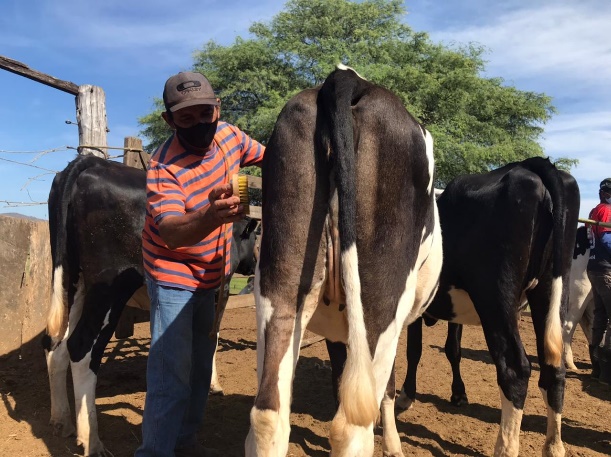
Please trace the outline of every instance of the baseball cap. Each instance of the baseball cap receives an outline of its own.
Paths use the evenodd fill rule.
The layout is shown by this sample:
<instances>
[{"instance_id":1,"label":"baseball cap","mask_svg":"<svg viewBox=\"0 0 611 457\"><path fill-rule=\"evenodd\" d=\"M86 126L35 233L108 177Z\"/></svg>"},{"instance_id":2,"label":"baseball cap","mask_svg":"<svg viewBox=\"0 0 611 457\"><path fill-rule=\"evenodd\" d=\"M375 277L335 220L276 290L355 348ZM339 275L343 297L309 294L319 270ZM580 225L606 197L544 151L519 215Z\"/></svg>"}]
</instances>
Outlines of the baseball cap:
<instances>
[{"instance_id":1,"label":"baseball cap","mask_svg":"<svg viewBox=\"0 0 611 457\"><path fill-rule=\"evenodd\" d=\"M169 78L166 82L163 93L163 100L167 111L173 112L186 107L196 105L220 105L208 80L202 74L195 72L181 72Z\"/></svg>"},{"instance_id":2,"label":"baseball cap","mask_svg":"<svg viewBox=\"0 0 611 457\"><path fill-rule=\"evenodd\" d=\"M600 190L605 191L603 192L611 193L611 178L607 178L600 182Z\"/></svg>"}]
</instances>

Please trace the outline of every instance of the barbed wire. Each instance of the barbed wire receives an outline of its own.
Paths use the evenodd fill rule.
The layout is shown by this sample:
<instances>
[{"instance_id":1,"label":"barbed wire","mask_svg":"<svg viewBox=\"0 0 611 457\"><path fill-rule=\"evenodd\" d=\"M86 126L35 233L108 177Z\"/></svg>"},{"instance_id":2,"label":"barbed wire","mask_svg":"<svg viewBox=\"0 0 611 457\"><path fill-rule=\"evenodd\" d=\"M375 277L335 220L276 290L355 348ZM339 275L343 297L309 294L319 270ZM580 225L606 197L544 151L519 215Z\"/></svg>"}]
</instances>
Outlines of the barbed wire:
<instances>
[{"instance_id":1,"label":"barbed wire","mask_svg":"<svg viewBox=\"0 0 611 457\"><path fill-rule=\"evenodd\" d=\"M13 154L17 155L36 154L32 160L26 162L0 157L0 161L6 162L38 169L46 172L27 179L29 180L22 186L21 191L26 190L31 183L46 175L59 173L59 171L50 169L32 164L45 155L52 153L73 150L79 151L85 148L96 149L102 149L123 150L126 153L112 156L105 154L107 159L114 159L124 157L127 152L136 152L140 153L145 152L143 149L137 148L106 146L82 145L76 147L68 145L49 149L37 151L18 151L4 150L0 149L0 154ZM4 200L0 199L0 204L5 205L2 207L18 207L31 206L46 205L48 202L39 202L33 200L29 202Z\"/></svg>"},{"instance_id":2,"label":"barbed wire","mask_svg":"<svg viewBox=\"0 0 611 457\"><path fill-rule=\"evenodd\" d=\"M67 146L63 146L59 147L46 150L38 151L19 151L1 150L0 148L0 153L13 154L43 154L60 151L69 149L71 147Z\"/></svg>"},{"instance_id":3,"label":"barbed wire","mask_svg":"<svg viewBox=\"0 0 611 457\"><path fill-rule=\"evenodd\" d=\"M47 172L54 173L58 173L58 171L53 170L42 167L29 163L21 162L13 160L0 157L0 161L8 162L11 163L30 167L42 170Z\"/></svg>"},{"instance_id":4,"label":"barbed wire","mask_svg":"<svg viewBox=\"0 0 611 457\"><path fill-rule=\"evenodd\" d=\"M0 200L0 203L4 204L3 208L10 207L15 207L34 206L45 205L48 203L47 201L43 202L19 202L4 200Z\"/></svg>"}]
</instances>

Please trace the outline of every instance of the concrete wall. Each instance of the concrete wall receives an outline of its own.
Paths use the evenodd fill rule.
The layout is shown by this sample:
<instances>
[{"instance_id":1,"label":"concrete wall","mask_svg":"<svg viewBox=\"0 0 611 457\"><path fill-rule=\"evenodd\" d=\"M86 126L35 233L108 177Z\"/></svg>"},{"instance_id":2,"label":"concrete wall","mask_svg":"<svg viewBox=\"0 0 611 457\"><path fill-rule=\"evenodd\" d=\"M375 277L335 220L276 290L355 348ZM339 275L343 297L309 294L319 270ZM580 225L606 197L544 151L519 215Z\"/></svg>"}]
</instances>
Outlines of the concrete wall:
<instances>
[{"instance_id":1,"label":"concrete wall","mask_svg":"<svg viewBox=\"0 0 611 457\"><path fill-rule=\"evenodd\" d=\"M40 343L36 340L45 328L50 296L51 256L50 251L48 221L17 215L0 215L0 358L27 358L32 357L39 358L42 351Z\"/></svg>"}]
</instances>

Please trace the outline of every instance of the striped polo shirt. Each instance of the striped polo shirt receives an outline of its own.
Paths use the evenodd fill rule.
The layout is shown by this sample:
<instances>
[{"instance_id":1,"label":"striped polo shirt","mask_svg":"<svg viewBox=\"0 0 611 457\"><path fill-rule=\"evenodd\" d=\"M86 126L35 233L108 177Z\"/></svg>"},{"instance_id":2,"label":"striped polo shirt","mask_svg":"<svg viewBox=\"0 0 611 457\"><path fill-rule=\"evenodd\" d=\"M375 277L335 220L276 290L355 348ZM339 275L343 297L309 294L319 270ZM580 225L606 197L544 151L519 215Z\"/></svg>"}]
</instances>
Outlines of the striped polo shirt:
<instances>
[{"instance_id":1,"label":"striped polo shirt","mask_svg":"<svg viewBox=\"0 0 611 457\"><path fill-rule=\"evenodd\" d=\"M237 173L241 167L259 164L263 158L264 147L233 125L219 121L211 150L203 154L185 150L175 134L156 150L151 157L147 174L147 208L143 236L143 255L145 271L160 284L189 290L217 288L220 284L224 238L227 239L225 272L229 274L232 233L232 224L225 224L225 237L220 226L198 243L192 246L169 249L159 235L158 225L163 218L169 216L180 216L207 206L209 192L216 186L230 182L229 177Z\"/></svg>"}]
</instances>

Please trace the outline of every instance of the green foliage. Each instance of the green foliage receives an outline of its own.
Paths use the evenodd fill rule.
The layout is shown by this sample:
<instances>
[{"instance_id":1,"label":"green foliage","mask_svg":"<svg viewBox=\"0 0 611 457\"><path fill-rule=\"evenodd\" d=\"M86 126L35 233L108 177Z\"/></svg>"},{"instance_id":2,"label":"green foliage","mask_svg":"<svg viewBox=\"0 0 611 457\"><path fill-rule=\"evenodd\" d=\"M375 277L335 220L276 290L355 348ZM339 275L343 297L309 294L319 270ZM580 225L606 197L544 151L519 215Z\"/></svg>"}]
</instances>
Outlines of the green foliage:
<instances>
[{"instance_id":1,"label":"green foliage","mask_svg":"<svg viewBox=\"0 0 611 457\"><path fill-rule=\"evenodd\" d=\"M246 287L248 283L248 277L243 277L233 276L230 282L230 287L229 291L230 295L236 295Z\"/></svg>"},{"instance_id":2,"label":"green foliage","mask_svg":"<svg viewBox=\"0 0 611 457\"><path fill-rule=\"evenodd\" d=\"M554 165L559 169L569 172L574 165L575 167L578 163L578 159L560 158L556 160L553 160Z\"/></svg>"},{"instance_id":3,"label":"green foliage","mask_svg":"<svg viewBox=\"0 0 611 457\"><path fill-rule=\"evenodd\" d=\"M443 186L457 174L481 172L496 168L509 162L544 154L539 142L545 124L554 112L550 97L504 85L502 78L483 78L485 48L474 44L448 47L432 42L426 33L415 32L402 22L405 12L402 0L366 0L357 3L345 0L288 0L284 9L268 23L255 22L250 28L252 39L237 37L231 46L222 46L213 41L206 43L195 55L193 68L206 75L222 100L221 117L239 127L264 144L270 135L278 114L288 99L301 90L320 84L339 61L354 68L364 77L389 89L399 96L410 112L429 129L435 139L436 185ZM157 111L140 119L144 135L150 139L149 149L159 145L167 135L158 114L163 105L158 101ZM562 158L557 161L566 169L575 164L574 160Z\"/></svg>"},{"instance_id":4,"label":"green foliage","mask_svg":"<svg viewBox=\"0 0 611 457\"><path fill-rule=\"evenodd\" d=\"M154 98L154 111L138 119L140 125L145 127L139 132L150 141L144 146L145 150L150 153L154 152L172 133L172 131L165 121L162 119L161 114L164 110L163 100L160 98Z\"/></svg>"}]
</instances>

